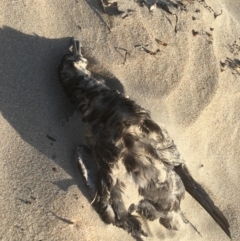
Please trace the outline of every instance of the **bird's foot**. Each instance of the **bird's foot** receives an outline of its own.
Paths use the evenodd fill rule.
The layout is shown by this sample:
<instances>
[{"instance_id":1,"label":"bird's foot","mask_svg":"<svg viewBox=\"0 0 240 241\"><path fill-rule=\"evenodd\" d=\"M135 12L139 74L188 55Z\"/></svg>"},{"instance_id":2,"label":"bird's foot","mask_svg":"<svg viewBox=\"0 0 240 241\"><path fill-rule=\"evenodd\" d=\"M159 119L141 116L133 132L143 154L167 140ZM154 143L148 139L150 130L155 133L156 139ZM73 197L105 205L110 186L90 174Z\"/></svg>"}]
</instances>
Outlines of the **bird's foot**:
<instances>
[{"instance_id":1,"label":"bird's foot","mask_svg":"<svg viewBox=\"0 0 240 241\"><path fill-rule=\"evenodd\" d=\"M131 233L132 236L138 240L142 240L141 237L142 236L148 237L147 236L149 235L142 229L142 225L141 223L136 216L134 216L129 213L127 215L123 216L120 220L116 220L115 223L115 225L125 230L129 233Z\"/></svg>"}]
</instances>

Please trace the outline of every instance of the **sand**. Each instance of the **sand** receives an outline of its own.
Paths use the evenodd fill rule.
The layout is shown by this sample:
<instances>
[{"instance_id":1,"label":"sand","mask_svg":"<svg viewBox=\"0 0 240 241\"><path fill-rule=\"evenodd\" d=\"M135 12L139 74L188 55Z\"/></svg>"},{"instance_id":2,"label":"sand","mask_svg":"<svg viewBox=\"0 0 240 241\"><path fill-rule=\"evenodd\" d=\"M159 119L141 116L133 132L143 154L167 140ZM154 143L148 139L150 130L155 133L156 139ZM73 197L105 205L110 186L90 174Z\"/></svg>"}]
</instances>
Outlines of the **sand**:
<instances>
[{"instance_id":1,"label":"sand","mask_svg":"<svg viewBox=\"0 0 240 241\"><path fill-rule=\"evenodd\" d=\"M71 241L134 240L129 234L113 226L104 224L90 206L87 191L74 162L75 147L84 142L83 127L80 115L76 112L58 84L57 69L61 56L66 52L71 35L81 40L84 54L90 61L89 69L107 81L110 86L124 92L151 112L154 120L168 130L193 175L204 187L229 220L233 241L240 240L239 226L240 198L239 184L240 156L239 146L240 132L239 124L240 112L240 70L238 66L240 59L240 0L229 0L183 1L186 7L181 9L171 8L172 15L159 8L152 7L151 13L146 6L142 7L132 0L117 0L120 11L128 12L128 16L115 15L111 16L104 13L97 0L60 1L54 0L2 0L0 4L0 179L0 240L9 241L27 240L32 241L53 241L62 240ZM180 232L169 231L157 223L149 223L151 234L147 240L196 240L224 241L229 239L211 218L190 196L186 195L181 207L185 215L199 231L202 237L188 224Z\"/></svg>"}]
</instances>

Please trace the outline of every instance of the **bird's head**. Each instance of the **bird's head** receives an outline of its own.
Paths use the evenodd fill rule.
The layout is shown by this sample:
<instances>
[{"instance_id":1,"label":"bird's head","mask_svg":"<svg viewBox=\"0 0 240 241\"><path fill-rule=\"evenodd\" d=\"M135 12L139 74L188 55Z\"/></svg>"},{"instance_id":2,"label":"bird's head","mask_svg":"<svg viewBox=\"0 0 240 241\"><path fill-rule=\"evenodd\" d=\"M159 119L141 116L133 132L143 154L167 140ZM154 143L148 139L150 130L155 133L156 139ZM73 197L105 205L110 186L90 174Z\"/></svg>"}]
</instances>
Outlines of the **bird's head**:
<instances>
[{"instance_id":1,"label":"bird's head","mask_svg":"<svg viewBox=\"0 0 240 241\"><path fill-rule=\"evenodd\" d=\"M70 83L77 80L76 79L80 80L82 78L76 78L78 77L87 78L89 77L91 73L87 70L87 67L88 61L82 56L81 51L79 47L79 41L72 39L72 44L71 51L63 56L59 66L58 72L59 74L59 81L63 87L67 87L72 84Z\"/></svg>"}]
</instances>

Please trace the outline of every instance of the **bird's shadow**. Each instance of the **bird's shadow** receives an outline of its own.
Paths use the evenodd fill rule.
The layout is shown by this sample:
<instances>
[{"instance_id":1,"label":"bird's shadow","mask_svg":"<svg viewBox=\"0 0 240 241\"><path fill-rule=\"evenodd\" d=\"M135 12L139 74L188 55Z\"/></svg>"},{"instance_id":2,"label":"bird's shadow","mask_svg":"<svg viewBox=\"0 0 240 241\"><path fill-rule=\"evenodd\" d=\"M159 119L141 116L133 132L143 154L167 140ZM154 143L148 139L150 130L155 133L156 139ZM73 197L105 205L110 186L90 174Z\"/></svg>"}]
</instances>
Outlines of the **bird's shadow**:
<instances>
[{"instance_id":1,"label":"bird's shadow","mask_svg":"<svg viewBox=\"0 0 240 241\"><path fill-rule=\"evenodd\" d=\"M77 184L82 193L89 199L85 185L78 171L77 165L74 161L75 150L78 145L84 142L83 126L80 114L74 114L74 117L68 118L75 110L58 83L57 69L63 54L65 54L70 46L70 38L51 39L23 33L12 28L5 26L0 29L0 52L1 56L0 61L0 110L2 115L21 137L26 142L50 159L52 162L50 169L54 165L59 166L63 169L70 175L72 179L54 181L54 184L63 190L67 190L69 186ZM102 73L94 73L99 77L105 78L111 87L123 92L123 87L117 78L106 70L102 70ZM90 55L89 62L94 62Z\"/></svg>"}]
</instances>

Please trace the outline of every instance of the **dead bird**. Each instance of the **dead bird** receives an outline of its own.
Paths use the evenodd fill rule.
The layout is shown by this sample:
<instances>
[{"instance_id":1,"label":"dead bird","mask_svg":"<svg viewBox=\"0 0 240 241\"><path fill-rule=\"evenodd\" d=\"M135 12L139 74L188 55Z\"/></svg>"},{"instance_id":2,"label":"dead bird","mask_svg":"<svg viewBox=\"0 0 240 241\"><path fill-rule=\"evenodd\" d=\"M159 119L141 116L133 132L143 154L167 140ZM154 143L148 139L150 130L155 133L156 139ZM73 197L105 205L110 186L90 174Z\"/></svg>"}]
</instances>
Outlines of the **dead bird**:
<instances>
[{"instance_id":1,"label":"dead bird","mask_svg":"<svg viewBox=\"0 0 240 241\"><path fill-rule=\"evenodd\" d=\"M88 147L80 146L77 150L79 165L93 199L92 205L106 224L113 224L129 232L136 239L140 240L142 235L147 236L138 217L132 214L133 210L150 221L157 219L167 229L177 230L179 225L179 218L182 219L180 205L186 190L212 217L229 237L231 237L228 221L201 186L193 178L189 172L185 163L181 158L173 141L169 136L167 132L152 120L149 112L122 94L107 87L104 82L93 77L87 67L88 61L82 56L79 46L79 41L73 40L73 50L64 55L59 66L59 80L64 90L80 111L87 126L85 135ZM134 203L128 208L124 202L122 194L126 185L126 180L118 175L121 166L133 181L141 198L138 203ZM89 165L92 157L97 167L96 173Z\"/></svg>"}]
</instances>

